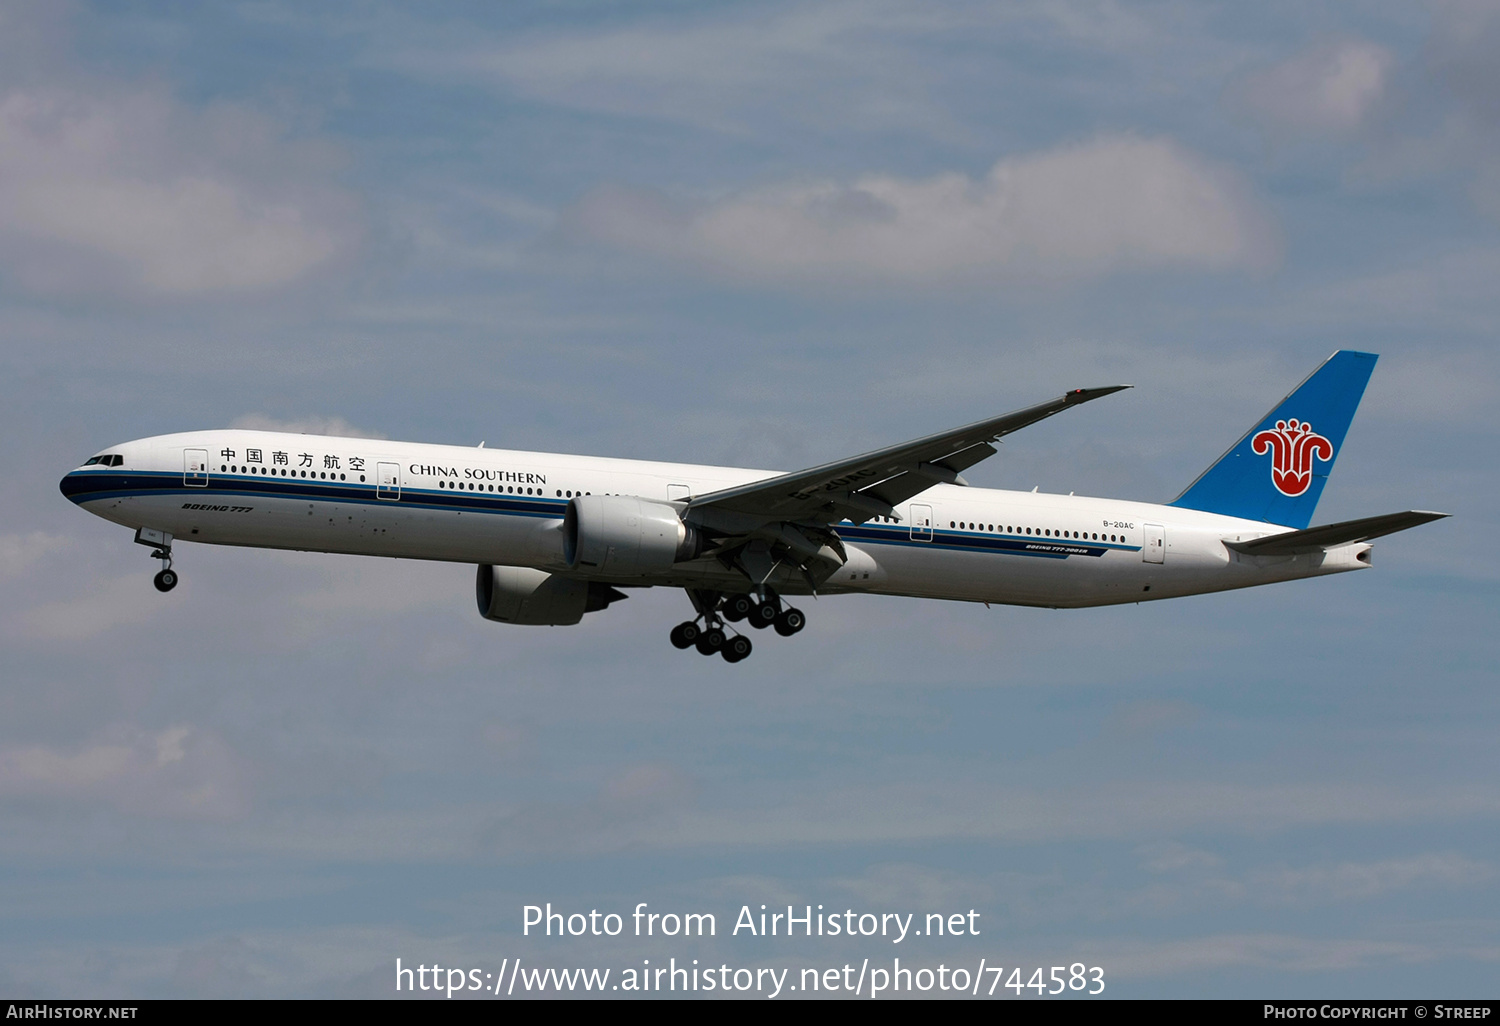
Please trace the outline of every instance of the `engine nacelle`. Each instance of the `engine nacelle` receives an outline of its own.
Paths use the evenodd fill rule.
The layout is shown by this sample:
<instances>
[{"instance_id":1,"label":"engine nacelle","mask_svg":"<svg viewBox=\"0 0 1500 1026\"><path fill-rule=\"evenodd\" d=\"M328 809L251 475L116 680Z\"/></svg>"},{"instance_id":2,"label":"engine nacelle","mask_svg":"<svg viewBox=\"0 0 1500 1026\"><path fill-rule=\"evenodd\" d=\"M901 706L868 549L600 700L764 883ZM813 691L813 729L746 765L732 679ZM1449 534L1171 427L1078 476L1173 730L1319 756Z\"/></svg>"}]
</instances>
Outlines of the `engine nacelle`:
<instances>
[{"instance_id":1,"label":"engine nacelle","mask_svg":"<svg viewBox=\"0 0 1500 1026\"><path fill-rule=\"evenodd\" d=\"M676 562L693 558L701 548L699 532L684 524L674 506L631 496L601 496L587 495L574 498L568 505L564 522L564 557L569 568L591 573L627 576L637 576L667 570Z\"/></svg>"},{"instance_id":2,"label":"engine nacelle","mask_svg":"<svg viewBox=\"0 0 1500 1026\"><path fill-rule=\"evenodd\" d=\"M476 579L476 599L480 613L485 619L520 625L576 625L585 613L604 609L610 602L625 598L624 594L605 584L570 579L528 567L479 565Z\"/></svg>"}]
</instances>

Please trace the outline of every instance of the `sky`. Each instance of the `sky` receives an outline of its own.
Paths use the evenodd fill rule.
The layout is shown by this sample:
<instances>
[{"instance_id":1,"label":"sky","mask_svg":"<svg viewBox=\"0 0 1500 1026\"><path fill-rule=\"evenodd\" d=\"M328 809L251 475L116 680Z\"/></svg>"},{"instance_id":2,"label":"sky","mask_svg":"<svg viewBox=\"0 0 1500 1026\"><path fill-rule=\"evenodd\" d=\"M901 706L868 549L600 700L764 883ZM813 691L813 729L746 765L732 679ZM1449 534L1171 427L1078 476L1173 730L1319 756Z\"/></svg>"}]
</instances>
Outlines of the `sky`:
<instances>
[{"instance_id":1,"label":"sky","mask_svg":"<svg viewBox=\"0 0 1500 1026\"><path fill-rule=\"evenodd\" d=\"M5 3L0 3L0 798L0 993L20 997L395 997L395 965L637 968L674 959L753 969L881 965L1100 966L1110 997L1492 997L1500 965L1500 783L1496 560L1480 539L1500 530L1496 403L1500 374L1500 7L1493 3L884 3ZM967 476L976 485L1168 501L1334 349L1382 354L1314 523L1419 508L1453 517L1376 543L1372 572L1136 606L1063 612L862 596L807 601L808 629L733 666L667 644L689 607L682 593L642 591L571 628L515 628L479 618L466 566L179 545L177 590L156 594L147 550L61 498L56 481L89 455L128 438L229 425L793 470L1015 409L1084 385L1137 386L1019 433ZM978 914L979 936L769 938L729 932L740 908ZM718 934L706 939L522 935L525 905L575 912L710 912Z\"/></svg>"}]
</instances>

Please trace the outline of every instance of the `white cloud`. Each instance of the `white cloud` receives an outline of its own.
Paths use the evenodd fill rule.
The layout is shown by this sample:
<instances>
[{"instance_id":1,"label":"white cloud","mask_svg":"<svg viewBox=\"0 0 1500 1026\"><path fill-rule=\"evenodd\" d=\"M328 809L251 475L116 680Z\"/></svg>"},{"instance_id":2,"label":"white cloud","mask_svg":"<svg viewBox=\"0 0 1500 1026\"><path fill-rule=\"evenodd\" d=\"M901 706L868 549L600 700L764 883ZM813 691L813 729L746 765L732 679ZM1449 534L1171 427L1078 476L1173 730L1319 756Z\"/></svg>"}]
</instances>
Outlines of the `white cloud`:
<instances>
[{"instance_id":1,"label":"white cloud","mask_svg":"<svg viewBox=\"0 0 1500 1026\"><path fill-rule=\"evenodd\" d=\"M1159 873L1179 872L1185 870L1199 871L1209 869L1215 869L1223 864L1223 859L1211 852L1187 846L1175 841L1164 841L1142 846L1139 850L1144 868Z\"/></svg>"},{"instance_id":2,"label":"white cloud","mask_svg":"<svg viewBox=\"0 0 1500 1026\"><path fill-rule=\"evenodd\" d=\"M1348 39L1318 45L1244 79L1233 91L1233 99L1266 129L1275 133L1315 134L1353 132L1363 125L1386 93L1395 58L1388 50L1365 40Z\"/></svg>"},{"instance_id":3,"label":"white cloud","mask_svg":"<svg viewBox=\"0 0 1500 1026\"><path fill-rule=\"evenodd\" d=\"M1085 277L1122 269L1181 267L1218 270L1266 264L1272 253L1269 226L1238 176L1166 139L1110 136L996 163L983 179L952 172L917 181L873 174L853 181L776 185L747 192L693 211L679 211L653 196L618 188L604 188L583 199L564 219L571 235L714 268L730 276L801 281L809 277L931 284L1008 279L1028 281Z\"/></svg>"},{"instance_id":4,"label":"white cloud","mask_svg":"<svg viewBox=\"0 0 1500 1026\"><path fill-rule=\"evenodd\" d=\"M188 105L158 83L105 79L75 68L68 50L67 16L39 7L19 7L6 12L0 102L0 275L32 293L66 296L109 294L145 299L252 293L286 286L349 257L360 245L363 229L356 200L333 182L341 157L333 147L315 140L290 138L284 126L262 113L234 104Z\"/></svg>"},{"instance_id":5,"label":"white cloud","mask_svg":"<svg viewBox=\"0 0 1500 1026\"><path fill-rule=\"evenodd\" d=\"M179 725L153 733L128 726L116 726L81 748L69 750L41 745L12 746L0 749L0 799L40 799L51 807L60 801L110 805L129 813L163 817L220 818L237 814L245 807L246 794L237 759L217 733L188 725Z\"/></svg>"},{"instance_id":6,"label":"white cloud","mask_svg":"<svg viewBox=\"0 0 1500 1026\"><path fill-rule=\"evenodd\" d=\"M1472 169L1471 197L1476 206L1491 219L1500 219L1500 77L1494 56L1500 37L1500 8L1488 0L1446 0L1435 5L1432 35L1423 58L1427 72L1442 86L1453 107L1441 133L1432 145L1448 165Z\"/></svg>"},{"instance_id":7,"label":"white cloud","mask_svg":"<svg viewBox=\"0 0 1500 1026\"><path fill-rule=\"evenodd\" d=\"M523 805L486 818L476 811L479 849L510 854L743 847L748 850L828 844L907 843L983 839L1018 844L1113 838L1146 838L1202 830L1269 833L1302 827L1344 824L1438 822L1493 816L1500 802L1484 792L1399 793L1373 786L1288 784L1257 787L1233 784L1136 782L1046 791L1014 785L1003 796L951 788L940 794L922 786L878 785L844 787L817 781L816 798L784 800L773 807L700 805L695 787L676 771L653 768L641 774L645 787L614 785L597 798L570 805ZM1244 894L1245 882L1222 879L1211 853L1162 846L1143 849L1145 867L1159 873L1206 873L1236 895ZM1354 878L1365 872L1390 880L1388 890L1436 879L1443 869L1420 860L1415 868L1357 866L1299 871L1307 877ZM1288 884L1257 878L1262 894L1285 895Z\"/></svg>"},{"instance_id":8,"label":"white cloud","mask_svg":"<svg viewBox=\"0 0 1500 1026\"><path fill-rule=\"evenodd\" d=\"M1294 973L1326 972L1429 961L1445 954L1474 958L1476 951L1459 947L1447 950L1429 945L1397 941L1332 938L1309 938L1280 934L1224 934L1157 943L1134 941L1088 947L1116 979L1144 978L1189 973L1199 974L1228 967L1259 967Z\"/></svg>"},{"instance_id":9,"label":"white cloud","mask_svg":"<svg viewBox=\"0 0 1500 1026\"><path fill-rule=\"evenodd\" d=\"M73 598L44 603L21 610L9 632L33 640L52 642L80 641L119 627L144 623L159 612L169 608L170 599L150 593L149 573L138 573L110 579L92 581L84 593ZM143 597L150 597L159 601L143 601Z\"/></svg>"},{"instance_id":10,"label":"white cloud","mask_svg":"<svg viewBox=\"0 0 1500 1026\"><path fill-rule=\"evenodd\" d=\"M34 531L24 534L10 534L0 535L0 580L19 575L35 563L52 553L66 548L71 541L68 537L39 531Z\"/></svg>"},{"instance_id":11,"label":"white cloud","mask_svg":"<svg viewBox=\"0 0 1500 1026\"><path fill-rule=\"evenodd\" d=\"M441 81L478 81L548 103L597 112L681 123L741 135L773 115L779 127L838 124L920 131L924 135L962 133L945 110L926 95L927 70L912 56L911 41L953 29L1015 19L1009 13L980 15L878 2L836 2L790 5L760 5L726 16L695 17L690 11L605 29L532 32L496 46L470 25L432 35L430 26L415 26L395 51L372 58L404 73Z\"/></svg>"},{"instance_id":12,"label":"white cloud","mask_svg":"<svg viewBox=\"0 0 1500 1026\"><path fill-rule=\"evenodd\" d=\"M0 97L0 267L33 292L65 294L102 291L165 297L250 292L287 285L349 253L357 244L360 232L352 198L330 186L300 180L323 159L313 146L286 142L268 119L238 108L190 111L159 89L101 89L96 92L52 87L13 90Z\"/></svg>"},{"instance_id":13,"label":"white cloud","mask_svg":"<svg viewBox=\"0 0 1500 1026\"><path fill-rule=\"evenodd\" d=\"M694 790L692 782L672 766L654 763L633 765L604 783L599 793L591 799L569 806L526 805L490 821L480 828L479 841L482 848L502 852L600 852L639 846L643 834L650 835L678 819L683 808L691 804Z\"/></svg>"},{"instance_id":14,"label":"white cloud","mask_svg":"<svg viewBox=\"0 0 1500 1026\"><path fill-rule=\"evenodd\" d=\"M1459 887L1482 882L1494 877L1492 866L1454 854L1435 854L1365 863L1344 862L1336 865L1268 870L1256 874L1251 880L1282 900L1296 902L1338 900L1368 900L1396 890L1427 886Z\"/></svg>"},{"instance_id":15,"label":"white cloud","mask_svg":"<svg viewBox=\"0 0 1500 1026\"><path fill-rule=\"evenodd\" d=\"M1139 848L1143 867L1159 877L1138 893L1124 896L1126 906L1153 909L1160 911L1206 905L1225 906L1251 901L1264 905L1305 908L1342 902L1368 902L1396 892L1414 889L1469 888L1494 878L1494 867L1456 853L1428 853L1402 858L1296 867L1282 866L1258 869L1242 875L1225 872L1225 860L1216 854L1171 841L1150 843Z\"/></svg>"},{"instance_id":16,"label":"white cloud","mask_svg":"<svg viewBox=\"0 0 1500 1026\"><path fill-rule=\"evenodd\" d=\"M972 876L945 869L909 863L885 863L872 866L857 876L829 878L827 885L844 891L871 905L891 907L912 907L919 908L962 907L963 903L991 899L993 886Z\"/></svg>"},{"instance_id":17,"label":"white cloud","mask_svg":"<svg viewBox=\"0 0 1500 1026\"><path fill-rule=\"evenodd\" d=\"M1418 57L1401 61L1394 52L1365 39L1345 38L1309 48L1280 63L1242 78L1228 90L1227 101L1275 137L1291 136L1359 139L1366 151L1362 159L1345 169L1345 185L1365 189L1456 177L1465 183L1474 206L1489 218L1500 218L1500 78L1493 55L1500 42L1500 8L1487 0L1443 0L1432 6L1431 33Z\"/></svg>"},{"instance_id":18,"label":"white cloud","mask_svg":"<svg viewBox=\"0 0 1500 1026\"><path fill-rule=\"evenodd\" d=\"M435 26L414 20L392 34L398 45L373 49L366 60L425 80L486 85L533 100L591 112L680 124L740 136L785 139L788 133L894 132L968 146L996 127L967 113L976 62L983 70L982 88L1006 93L1030 71L1014 54L1053 54L1060 41L1092 61L1131 60L1154 63L1163 46L1196 20L1191 12L1173 9L1167 27L1153 22L1152 12L1113 2L1066 5L1044 0L999 4L960 0L932 5L878 0L771 1L750 4L685 7L662 14L584 19L494 37L471 21ZM1193 37L1197 59L1214 42L1198 31ZM1077 89L1076 77L1063 87Z\"/></svg>"},{"instance_id":19,"label":"white cloud","mask_svg":"<svg viewBox=\"0 0 1500 1026\"><path fill-rule=\"evenodd\" d=\"M469 567L441 563L405 565L395 574L389 562L360 558L336 558L319 564L325 574L319 586L284 598L286 608L296 610L296 621L287 628L310 639L330 629L345 617L400 616L425 607L453 607L468 598L474 571Z\"/></svg>"}]
</instances>

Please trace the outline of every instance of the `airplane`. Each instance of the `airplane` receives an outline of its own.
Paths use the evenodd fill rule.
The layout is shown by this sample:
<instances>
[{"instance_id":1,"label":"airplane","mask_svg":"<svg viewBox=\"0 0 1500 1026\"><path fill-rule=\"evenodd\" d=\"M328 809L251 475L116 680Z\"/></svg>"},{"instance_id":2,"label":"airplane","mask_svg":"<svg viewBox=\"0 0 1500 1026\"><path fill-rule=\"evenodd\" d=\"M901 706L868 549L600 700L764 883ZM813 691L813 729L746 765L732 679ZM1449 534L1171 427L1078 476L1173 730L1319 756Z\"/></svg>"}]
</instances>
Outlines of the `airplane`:
<instances>
[{"instance_id":1,"label":"airplane","mask_svg":"<svg viewBox=\"0 0 1500 1026\"><path fill-rule=\"evenodd\" d=\"M161 564L154 586L165 593L177 585L172 546L176 541L460 562L477 564L476 602L484 619L518 625L572 625L626 597L622 587L684 588L696 614L670 631L671 644L736 663L749 656L753 642L735 623L790 636L803 630L807 616L785 598L860 593L1060 608L1133 603L1234 589L1368 568L1373 539L1448 516L1417 509L1309 528L1312 515L1378 356L1343 350L1333 354L1180 494L1167 504L970 487L961 473L997 452L996 442L1024 427L1131 386L1084 387L1015 412L793 473L330 436L232 429L162 435L110 446L61 479L62 494L91 513L130 528Z\"/></svg>"}]
</instances>

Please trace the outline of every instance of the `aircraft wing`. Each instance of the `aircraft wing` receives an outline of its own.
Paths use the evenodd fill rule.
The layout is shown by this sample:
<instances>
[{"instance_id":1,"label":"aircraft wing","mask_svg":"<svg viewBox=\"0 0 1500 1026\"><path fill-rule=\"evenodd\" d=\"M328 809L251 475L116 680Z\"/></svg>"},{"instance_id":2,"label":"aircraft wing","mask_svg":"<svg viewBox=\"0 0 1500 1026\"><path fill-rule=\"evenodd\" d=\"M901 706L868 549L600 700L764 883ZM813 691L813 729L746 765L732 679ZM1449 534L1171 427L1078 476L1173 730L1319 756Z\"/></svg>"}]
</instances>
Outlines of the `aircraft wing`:
<instances>
[{"instance_id":1,"label":"aircraft wing","mask_svg":"<svg viewBox=\"0 0 1500 1026\"><path fill-rule=\"evenodd\" d=\"M702 520L726 522L811 521L832 524L846 518L859 524L875 516L896 516L894 506L938 483L965 484L959 473L998 451L992 443L1004 436L1072 407L1132 386L1120 385L1070 391L1058 398L1014 412L828 464L706 494L693 499L687 507Z\"/></svg>"},{"instance_id":2,"label":"aircraft wing","mask_svg":"<svg viewBox=\"0 0 1500 1026\"><path fill-rule=\"evenodd\" d=\"M1247 555L1289 555L1317 551L1341 545L1365 541L1407 529L1450 516L1444 513L1425 511L1404 511L1273 535L1245 542L1225 542L1226 546Z\"/></svg>"}]
</instances>

